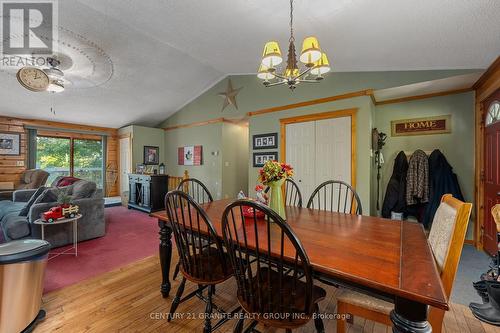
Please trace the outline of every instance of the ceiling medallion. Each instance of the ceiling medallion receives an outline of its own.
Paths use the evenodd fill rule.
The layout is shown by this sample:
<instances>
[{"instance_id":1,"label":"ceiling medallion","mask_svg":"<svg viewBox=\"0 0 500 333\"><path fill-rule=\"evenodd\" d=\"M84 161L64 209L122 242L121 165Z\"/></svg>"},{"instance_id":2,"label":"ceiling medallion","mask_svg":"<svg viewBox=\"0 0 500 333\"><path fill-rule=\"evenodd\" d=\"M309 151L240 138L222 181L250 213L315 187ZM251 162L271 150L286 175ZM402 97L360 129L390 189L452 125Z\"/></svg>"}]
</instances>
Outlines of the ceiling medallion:
<instances>
[{"instance_id":1,"label":"ceiling medallion","mask_svg":"<svg viewBox=\"0 0 500 333\"><path fill-rule=\"evenodd\" d=\"M224 101L221 112L224 111L224 110L227 106L232 105L237 109L238 109L236 98L237 95L242 88L242 87L235 89L233 88L231 80L232 79L228 79L228 82L227 87L225 92L218 93L218 95L225 99L224 100Z\"/></svg>"},{"instance_id":2,"label":"ceiling medallion","mask_svg":"<svg viewBox=\"0 0 500 333\"><path fill-rule=\"evenodd\" d=\"M292 91L300 82L309 83L318 83L323 79L323 75L331 70L326 53L321 51L317 38L312 36L305 38L302 45L302 51L299 60L306 67L300 70L295 51L295 41L293 27L293 0L290 0L290 34L286 67L280 71L276 68L281 64L283 60L278 42L274 41L270 41L265 44L262 56L262 60L258 72L257 77L263 80L263 84L267 87L287 84Z\"/></svg>"}]
</instances>

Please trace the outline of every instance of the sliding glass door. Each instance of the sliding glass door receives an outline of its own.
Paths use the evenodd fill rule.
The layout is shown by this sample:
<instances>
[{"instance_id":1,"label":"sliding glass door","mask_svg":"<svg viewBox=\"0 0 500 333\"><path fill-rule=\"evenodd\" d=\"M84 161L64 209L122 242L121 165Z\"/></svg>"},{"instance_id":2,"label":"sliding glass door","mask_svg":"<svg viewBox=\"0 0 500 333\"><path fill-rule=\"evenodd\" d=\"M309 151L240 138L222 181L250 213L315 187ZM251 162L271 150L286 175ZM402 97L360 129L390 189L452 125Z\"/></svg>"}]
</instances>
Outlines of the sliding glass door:
<instances>
[{"instance_id":1,"label":"sliding glass door","mask_svg":"<svg viewBox=\"0 0 500 333\"><path fill-rule=\"evenodd\" d=\"M103 149L101 140L75 139L73 141L73 176L79 178L89 180L95 182L99 188L102 188L103 180Z\"/></svg>"},{"instance_id":2,"label":"sliding glass door","mask_svg":"<svg viewBox=\"0 0 500 333\"><path fill-rule=\"evenodd\" d=\"M94 139L67 137L56 137L39 135L37 138L36 161L36 168L43 169L49 173L49 177L46 184L50 185L58 176L71 176L95 182L98 188L103 188L104 163L103 158L103 144L101 139Z\"/></svg>"},{"instance_id":3,"label":"sliding glass door","mask_svg":"<svg viewBox=\"0 0 500 333\"><path fill-rule=\"evenodd\" d=\"M50 185L54 179L60 176L69 176L71 173L71 138L66 138L55 137L37 136L36 169L43 169L49 173L49 177L46 184Z\"/></svg>"}]
</instances>

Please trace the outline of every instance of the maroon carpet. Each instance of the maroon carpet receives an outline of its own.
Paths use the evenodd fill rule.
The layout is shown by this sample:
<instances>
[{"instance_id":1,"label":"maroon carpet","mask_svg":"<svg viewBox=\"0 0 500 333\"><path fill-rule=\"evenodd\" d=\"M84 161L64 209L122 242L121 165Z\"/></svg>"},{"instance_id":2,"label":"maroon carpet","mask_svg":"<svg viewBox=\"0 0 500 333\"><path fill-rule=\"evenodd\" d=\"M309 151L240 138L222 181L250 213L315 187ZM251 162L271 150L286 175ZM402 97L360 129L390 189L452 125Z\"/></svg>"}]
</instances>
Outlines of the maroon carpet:
<instances>
[{"instance_id":1,"label":"maroon carpet","mask_svg":"<svg viewBox=\"0 0 500 333\"><path fill-rule=\"evenodd\" d=\"M55 290L112 270L119 267L157 253L159 245L157 220L144 213L118 206L105 209L106 225L106 235L100 238L78 243L78 256L62 255L50 260L47 266L44 293ZM58 252L66 247L57 249Z\"/></svg>"}]
</instances>

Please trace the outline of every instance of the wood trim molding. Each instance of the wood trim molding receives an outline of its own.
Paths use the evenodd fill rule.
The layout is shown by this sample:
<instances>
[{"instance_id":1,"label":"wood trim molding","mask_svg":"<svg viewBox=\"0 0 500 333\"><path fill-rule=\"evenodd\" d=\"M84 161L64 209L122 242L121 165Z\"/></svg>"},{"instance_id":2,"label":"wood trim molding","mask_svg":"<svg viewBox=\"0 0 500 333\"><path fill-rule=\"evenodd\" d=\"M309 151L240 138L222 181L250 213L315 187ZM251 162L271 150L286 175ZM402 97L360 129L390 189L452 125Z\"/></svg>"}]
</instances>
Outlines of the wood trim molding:
<instances>
[{"instance_id":1,"label":"wood trim molding","mask_svg":"<svg viewBox=\"0 0 500 333\"><path fill-rule=\"evenodd\" d=\"M255 111L249 112L247 114L248 117L269 113L282 111L292 109L308 106L319 104L326 103L339 100L352 98L364 96L369 96L373 94L373 90L371 89L357 91L339 95L316 99L285 105L263 109Z\"/></svg>"},{"instance_id":2,"label":"wood trim molding","mask_svg":"<svg viewBox=\"0 0 500 333\"><path fill-rule=\"evenodd\" d=\"M41 127L41 130L52 130L57 131L66 130L88 132L92 132L105 133L113 136L117 136L118 129L114 128L102 127L75 124L60 122L49 121L32 119L27 119L12 117L5 117L5 119L21 121L25 127L26 126Z\"/></svg>"},{"instance_id":3,"label":"wood trim molding","mask_svg":"<svg viewBox=\"0 0 500 333\"><path fill-rule=\"evenodd\" d=\"M485 148L484 137L484 124L485 112L483 102L500 88L500 55L488 68L473 86L476 92L475 107L475 161L474 165L475 183L475 207L474 205L475 215L474 242L477 249L483 249L482 230L484 223L485 214L489 214L489 212L485 212L484 197L484 174L485 170L484 161L484 152Z\"/></svg>"},{"instance_id":4,"label":"wood trim molding","mask_svg":"<svg viewBox=\"0 0 500 333\"><path fill-rule=\"evenodd\" d=\"M248 121L245 119L247 118L233 119L221 117L205 121L197 122L186 124L176 125L168 127L162 128L166 131L184 128L188 128L202 126L219 123L229 123L241 126L248 126Z\"/></svg>"},{"instance_id":5,"label":"wood trim molding","mask_svg":"<svg viewBox=\"0 0 500 333\"><path fill-rule=\"evenodd\" d=\"M479 90L484 86L488 86L488 81L494 78L500 79L499 75L500 71L500 56L498 56L495 61L494 61L474 84L472 89ZM487 97L485 95L483 99Z\"/></svg>"},{"instance_id":6,"label":"wood trim molding","mask_svg":"<svg viewBox=\"0 0 500 333\"><path fill-rule=\"evenodd\" d=\"M419 95L405 97L381 101L377 101L374 97L375 102L374 104L378 106L378 105L382 105L406 102L429 98L443 96L468 92L474 90L471 88L465 88L461 89L457 89L445 91L434 93Z\"/></svg>"},{"instance_id":7,"label":"wood trim molding","mask_svg":"<svg viewBox=\"0 0 500 333\"><path fill-rule=\"evenodd\" d=\"M286 125L296 123L304 122L327 119L343 117L351 117L351 186L356 189L356 172L357 168L356 161L357 150L356 141L356 115L358 110L356 107L351 109L347 109L304 115L280 119L280 154L282 162L286 162Z\"/></svg>"}]
</instances>

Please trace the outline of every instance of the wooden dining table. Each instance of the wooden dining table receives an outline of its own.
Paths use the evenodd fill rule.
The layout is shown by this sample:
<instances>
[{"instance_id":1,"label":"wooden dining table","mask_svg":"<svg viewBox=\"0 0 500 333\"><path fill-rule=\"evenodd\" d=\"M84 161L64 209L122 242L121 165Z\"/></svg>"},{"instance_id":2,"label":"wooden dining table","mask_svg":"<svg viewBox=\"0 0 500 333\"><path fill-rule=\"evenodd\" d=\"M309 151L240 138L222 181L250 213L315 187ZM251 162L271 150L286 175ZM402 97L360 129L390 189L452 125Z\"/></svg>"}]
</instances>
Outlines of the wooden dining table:
<instances>
[{"instance_id":1,"label":"wooden dining table","mask_svg":"<svg viewBox=\"0 0 500 333\"><path fill-rule=\"evenodd\" d=\"M287 206L286 210L287 222L300 240L308 256L316 278L380 298L394 303L395 307L391 314L394 332L431 332L432 330L427 320L428 307L432 306L445 310L449 309L448 303L434 259L423 228L419 223L391 220L375 217L347 214ZM172 253L172 232L165 210L150 214L158 220L160 239L159 251L162 276L161 294L165 297L169 296L171 286L170 279L170 268ZM226 206L234 200L219 200L202 205L214 226L218 236L222 238L222 214Z\"/></svg>"}]
</instances>

